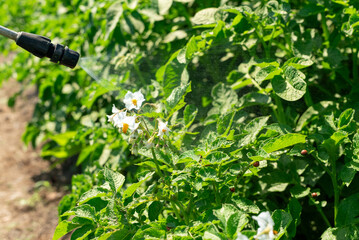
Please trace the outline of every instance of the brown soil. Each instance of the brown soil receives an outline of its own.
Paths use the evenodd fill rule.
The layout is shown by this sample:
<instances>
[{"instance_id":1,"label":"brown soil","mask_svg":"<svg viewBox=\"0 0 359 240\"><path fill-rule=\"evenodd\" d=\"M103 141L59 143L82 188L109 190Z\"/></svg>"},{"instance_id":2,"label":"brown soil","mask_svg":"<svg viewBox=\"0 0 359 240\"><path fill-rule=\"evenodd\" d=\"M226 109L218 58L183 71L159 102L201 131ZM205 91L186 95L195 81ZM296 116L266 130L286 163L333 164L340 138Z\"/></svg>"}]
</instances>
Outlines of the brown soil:
<instances>
[{"instance_id":1,"label":"brown soil","mask_svg":"<svg viewBox=\"0 0 359 240\"><path fill-rule=\"evenodd\" d=\"M50 163L40 158L38 150L26 149L21 140L27 122L31 119L34 107L37 100L35 89L26 90L17 100L14 108L12 109L7 106L7 99L20 88L20 84L13 80L10 81L4 82L0 88L0 177L0 239L9 240L47 240L51 239L58 221L57 214L57 206L59 201L63 195L63 192L56 191L51 185L49 175ZM0 64L4 59L0 59Z\"/></svg>"}]
</instances>

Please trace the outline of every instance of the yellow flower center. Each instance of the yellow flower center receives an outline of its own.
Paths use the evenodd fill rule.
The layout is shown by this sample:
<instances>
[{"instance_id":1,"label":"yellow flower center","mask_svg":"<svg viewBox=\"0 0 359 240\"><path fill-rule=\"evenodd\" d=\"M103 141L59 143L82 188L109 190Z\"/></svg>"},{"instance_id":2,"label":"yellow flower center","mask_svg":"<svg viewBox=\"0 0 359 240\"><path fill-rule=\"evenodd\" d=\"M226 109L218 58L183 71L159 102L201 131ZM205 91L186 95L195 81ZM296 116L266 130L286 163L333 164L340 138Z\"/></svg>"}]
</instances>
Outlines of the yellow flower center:
<instances>
[{"instance_id":1,"label":"yellow flower center","mask_svg":"<svg viewBox=\"0 0 359 240\"><path fill-rule=\"evenodd\" d=\"M162 132L165 133L167 131L164 127L164 129L162 129Z\"/></svg>"},{"instance_id":2,"label":"yellow flower center","mask_svg":"<svg viewBox=\"0 0 359 240\"><path fill-rule=\"evenodd\" d=\"M267 234L268 235L270 233L271 229L269 225L258 235L262 235Z\"/></svg>"},{"instance_id":3,"label":"yellow flower center","mask_svg":"<svg viewBox=\"0 0 359 240\"><path fill-rule=\"evenodd\" d=\"M132 103L136 106L137 106L137 99L132 99Z\"/></svg>"},{"instance_id":4,"label":"yellow flower center","mask_svg":"<svg viewBox=\"0 0 359 240\"><path fill-rule=\"evenodd\" d=\"M122 132L126 134L129 126L127 123L123 123Z\"/></svg>"}]
</instances>

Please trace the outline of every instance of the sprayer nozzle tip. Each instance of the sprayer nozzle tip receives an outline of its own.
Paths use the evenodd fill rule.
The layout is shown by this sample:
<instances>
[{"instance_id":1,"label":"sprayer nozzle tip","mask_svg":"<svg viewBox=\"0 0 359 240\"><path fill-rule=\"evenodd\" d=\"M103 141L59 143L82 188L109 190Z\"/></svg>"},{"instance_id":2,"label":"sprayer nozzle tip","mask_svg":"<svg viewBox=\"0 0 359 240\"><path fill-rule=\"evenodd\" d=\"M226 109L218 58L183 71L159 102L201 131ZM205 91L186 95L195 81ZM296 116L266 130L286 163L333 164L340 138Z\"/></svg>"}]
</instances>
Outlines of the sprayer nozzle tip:
<instances>
[{"instance_id":1,"label":"sprayer nozzle tip","mask_svg":"<svg viewBox=\"0 0 359 240\"><path fill-rule=\"evenodd\" d=\"M60 64L61 64L68 67L73 68L77 65L78 61L79 61L80 55L78 52L72 50L67 47L65 47L63 56L62 57L60 60Z\"/></svg>"}]
</instances>

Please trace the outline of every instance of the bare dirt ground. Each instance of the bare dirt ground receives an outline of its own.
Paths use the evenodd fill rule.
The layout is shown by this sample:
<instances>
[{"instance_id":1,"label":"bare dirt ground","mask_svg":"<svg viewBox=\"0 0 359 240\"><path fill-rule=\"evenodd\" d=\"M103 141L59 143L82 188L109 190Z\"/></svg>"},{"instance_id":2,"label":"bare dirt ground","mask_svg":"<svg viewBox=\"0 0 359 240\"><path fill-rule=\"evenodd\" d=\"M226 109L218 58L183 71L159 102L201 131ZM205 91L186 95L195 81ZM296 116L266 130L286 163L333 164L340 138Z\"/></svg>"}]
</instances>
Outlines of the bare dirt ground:
<instances>
[{"instance_id":1,"label":"bare dirt ground","mask_svg":"<svg viewBox=\"0 0 359 240\"><path fill-rule=\"evenodd\" d=\"M7 106L8 97L15 93L21 86L14 80L4 82L0 88L0 207L0 240L47 240L51 239L58 221L57 214L57 206L59 201L64 194L63 191L57 191L51 185L50 168L50 164L39 157L39 152L30 148L26 150L21 140L26 124L31 118L36 101L37 101L35 89L26 90L18 99L13 110ZM3 60L0 55L0 65Z\"/></svg>"}]
</instances>

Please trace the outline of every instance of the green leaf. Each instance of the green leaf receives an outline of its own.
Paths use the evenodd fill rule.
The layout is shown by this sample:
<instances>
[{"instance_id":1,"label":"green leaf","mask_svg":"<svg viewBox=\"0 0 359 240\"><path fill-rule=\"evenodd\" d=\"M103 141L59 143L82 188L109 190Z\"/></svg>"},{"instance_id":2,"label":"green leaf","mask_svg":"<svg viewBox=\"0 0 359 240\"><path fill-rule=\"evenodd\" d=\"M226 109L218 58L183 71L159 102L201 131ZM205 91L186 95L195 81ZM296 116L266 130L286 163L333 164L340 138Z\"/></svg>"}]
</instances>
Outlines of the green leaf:
<instances>
[{"instance_id":1,"label":"green leaf","mask_svg":"<svg viewBox=\"0 0 359 240\"><path fill-rule=\"evenodd\" d=\"M259 182L260 185L264 192L284 192L291 181L292 180L292 176L288 173L286 173L282 171L278 171L276 172L271 172L271 174L269 174L262 176Z\"/></svg>"},{"instance_id":2,"label":"green leaf","mask_svg":"<svg viewBox=\"0 0 359 240\"><path fill-rule=\"evenodd\" d=\"M263 128L266 124L269 118L269 116L264 116L266 117L259 117L254 119L245 126L244 130L246 133L246 134L243 138L239 140L238 145L238 147L243 147L248 145L249 144L254 142L258 134Z\"/></svg>"},{"instance_id":3,"label":"green leaf","mask_svg":"<svg viewBox=\"0 0 359 240\"><path fill-rule=\"evenodd\" d=\"M212 226L210 226L208 230L205 231L203 236L203 240L226 240L228 239L223 233L217 232L219 231Z\"/></svg>"},{"instance_id":4,"label":"green leaf","mask_svg":"<svg viewBox=\"0 0 359 240\"><path fill-rule=\"evenodd\" d=\"M49 138L53 140L60 146L64 146L72 139L76 136L77 132L78 131L68 131L60 134L49 136Z\"/></svg>"},{"instance_id":5,"label":"green leaf","mask_svg":"<svg viewBox=\"0 0 359 240\"><path fill-rule=\"evenodd\" d=\"M305 77L303 73L291 66L285 69L284 74L284 78L281 76L275 76L271 81L273 89L278 96L285 100L290 101L294 101L298 100L302 97L303 97L306 91L306 82L304 81Z\"/></svg>"},{"instance_id":6,"label":"green leaf","mask_svg":"<svg viewBox=\"0 0 359 240\"><path fill-rule=\"evenodd\" d=\"M260 211L259 207L251 201L245 198L236 198L238 199L233 199L233 201L239 209L243 210L242 211L247 213L258 214Z\"/></svg>"},{"instance_id":7,"label":"green leaf","mask_svg":"<svg viewBox=\"0 0 359 240\"><path fill-rule=\"evenodd\" d=\"M283 68L291 66L297 69L300 69L308 67L312 65L313 63L314 62L309 59L297 57L292 57L294 58L291 58L284 63Z\"/></svg>"},{"instance_id":8,"label":"green leaf","mask_svg":"<svg viewBox=\"0 0 359 240\"><path fill-rule=\"evenodd\" d=\"M158 220L158 217L161 212L163 205L162 203L158 201L155 201L151 203L148 208L148 216L150 221L154 221Z\"/></svg>"},{"instance_id":9,"label":"green leaf","mask_svg":"<svg viewBox=\"0 0 359 240\"><path fill-rule=\"evenodd\" d=\"M209 117L212 114L224 114L231 110L232 110L233 105L234 107L238 102L238 98L237 93L228 86L223 83L218 83L218 84L214 86L211 93L213 100L212 105L213 103L214 108L208 113Z\"/></svg>"},{"instance_id":10,"label":"green leaf","mask_svg":"<svg viewBox=\"0 0 359 240\"><path fill-rule=\"evenodd\" d=\"M226 136L230 130L233 122L234 117L236 113L237 112L233 112L224 115L219 118L218 117L217 126L217 133L221 135Z\"/></svg>"},{"instance_id":11,"label":"green leaf","mask_svg":"<svg viewBox=\"0 0 359 240\"><path fill-rule=\"evenodd\" d=\"M337 126L338 128L339 129L343 129L347 127L353 120L354 119L354 115L355 111L352 109L346 109L344 112L343 111L339 117Z\"/></svg>"},{"instance_id":12,"label":"green leaf","mask_svg":"<svg viewBox=\"0 0 359 240\"><path fill-rule=\"evenodd\" d=\"M108 238L104 238L104 239L99 238L99 240L128 240L132 239L132 237L133 233L127 228L125 227L120 230L112 232L109 236Z\"/></svg>"},{"instance_id":13,"label":"green leaf","mask_svg":"<svg viewBox=\"0 0 359 240\"><path fill-rule=\"evenodd\" d=\"M316 15L321 12L324 11L324 7L314 3L309 3L311 4L304 5L300 10L298 14L303 17L307 17L312 15Z\"/></svg>"},{"instance_id":14,"label":"green leaf","mask_svg":"<svg viewBox=\"0 0 359 240\"><path fill-rule=\"evenodd\" d=\"M54 240L58 240L59 239L66 234L76 228L80 226L81 225L75 224L72 223L72 222L65 220L61 222L57 225L54 235L52 239Z\"/></svg>"},{"instance_id":15,"label":"green leaf","mask_svg":"<svg viewBox=\"0 0 359 240\"><path fill-rule=\"evenodd\" d=\"M76 217L88 220L90 220L91 223L95 223L96 221L96 216L95 218L96 211L95 213L95 208L87 204L83 204L85 205L82 205L75 207L63 214L63 216L75 215L75 218L73 220L74 223Z\"/></svg>"},{"instance_id":16,"label":"green leaf","mask_svg":"<svg viewBox=\"0 0 359 240\"><path fill-rule=\"evenodd\" d=\"M348 226L336 228L329 228L322 234L321 239L324 240L338 240L355 239L359 239L359 227L356 225L350 225Z\"/></svg>"},{"instance_id":17,"label":"green leaf","mask_svg":"<svg viewBox=\"0 0 359 240\"><path fill-rule=\"evenodd\" d=\"M109 182L109 184L113 193L116 194L123 185L125 181L125 177L121 174L113 171L107 168L104 171L104 176L107 182Z\"/></svg>"},{"instance_id":18,"label":"green leaf","mask_svg":"<svg viewBox=\"0 0 359 240\"><path fill-rule=\"evenodd\" d=\"M348 137L348 133L344 131L340 130L333 133L330 138L326 139L322 144L321 146L325 148L332 159L336 159L337 154L339 145L340 144Z\"/></svg>"},{"instance_id":19,"label":"green leaf","mask_svg":"<svg viewBox=\"0 0 359 240\"><path fill-rule=\"evenodd\" d=\"M188 73L186 69L187 64L185 63L180 63L177 58L177 57L180 52L180 50L173 54L166 64L160 68L158 70L156 73L156 77L158 82L162 85L164 93L164 97L168 97L176 87L182 85L182 86L188 83Z\"/></svg>"},{"instance_id":20,"label":"green leaf","mask_svg":"<svg viewBox=\"0 0 359 240\"><path fill-rule=\"evenodd\" d=\"M353 170L352 164L356 162L352 161L354 162L350 161L344 165L340 171L339 176L340 178L347 187L350 185L355 176L357 171L354 168Z\"/></svg>"},{"instance_id":21,"label":"green leaf","mask_svg":"<svg viewBox=\"0 0 359 240\"><path fill-rule=\"evenodd\" d=\"M299 119L297 123L296 131L298 131L302 130L303 127L307 125L312 121L310 120L317 119L319 115L324 115L325 112L333 110L335 103L331 101L322 101L308 108L302 115Z\"/></svg>"},{"instance_id":22,"label":"green leaf","mask_svg":"<svg viewBox=\"0 0 359 240\"><path fill-rule=\"evenodd\" d=\"M106 27L106 32L105 39L107 39L114 30L116 27L123 12L122 2L114 2L108 9L106 15L107 20Z\"/></svg>"},{"instance_id":23,"label":"green leaf","mask_svg":"<svg viewBox=\"0 0 359 240\"><path fill-rule=\"evenodd\" d=\"M98 153L100 150L101 152L104 147L103 144L97 143L92 144L94 145L90 145L81 149L81 152L76 162L76 166L78 166L82 163L87 159L91 159L93 157L94 153Z\"/></svg>"},{"instance_id":24,"label":"green leaf","mask_svg":"<svg viewBox=\"0 0 359 240\"><path fill-rule=\"evenodd\" d=\"M248 222L248 220L246 214L240 211L232 205L230 204L223 204L221 209L213 211L214 215L219 219L225 228L225 231L227 235L231 238L239 231L241 231Z\"/></svg>"},{"instance_id":25,"label":"green leaf","mask_svg":"<svg viewBox=\"0 0 359 240\"><path fill-rule=\"evenodd\" d=\"M186 59L190 60L191 59L192 59L193 54L197 52L198 50L198 48L195 37L193 36L188 42L186 46L186 50L185 55Z\"/></svg>"},{"instance_id":26,"label":"green leaf","mask_svg":"<svg viewBox=\"0 0 359 240\"><path fill-rule=\"evenodd\" d=\"M85 96L84 95L81 99L82 106L83 105L89 109L91 109L92 106L97 99L101 96L110 91L108 89L101 86L96 82L93 82L90 86L90 87L86 89Z\"/></svg>"},{"instance_id":27,"label":"green leaf","mask_svg":"<svg viewBox=\"0 0 359 240\"><path fill-rule=\"evenodd\" d=\"M184 120L185 128L189 128L191 124L192 124L195 119L196 115L197 115L198 111L197 107L193 105L187 105L183 112L184 118L183 116Z\"/></svg>"},{"instance_id":28,"label":"green leaf","mask_svg":"<svg viewBox=\"0 0 359 240\"><path fill-rule=\"evenodd\" d=\"M173 2L173 0L158 0L158 4L159 14L161 15L165 15L171 7Z\"/></svg>"},{"instance_id":29,"label":"green leaf","mask_svg":"<svg viewBox=\"0 0 359 240\"><path fill-rule=\"evenodd\" d=\"M346 198L340 202L338 209L337 219L336 217L337 226L343 226L358 222L359 218L359 210L358 206L359 198L359 193L356 193L347 198Z\"/></svg>"},{"instance_id":30,"label":"green leaf","mask_svg":"<svg viewBox=\"0 0 359 240\"><path fill-rule=\"evenodd\" d=\"M85 225L75 230L71 235L71 240L82 240L87 239L87 236L93 232L93 228L95 228L91 225Z\"/></svg>"},{"instance_id":31,"label":"green leaf","mask_svg":"<svg viewBox=\"0 0 359 240\"><path fill-rule=\"evenodd\" d=\"M310 193L310 188L305 188L299 185L296 185L290 189L290 192L292 196L298 199L301 198L308 196Z\"/></svg>"},{"instance_id":32,"label":"green leaf","mask_svg":"<svg viewBox=\"0 0 359 240\"><path fill-rule=\"evenodd\" d=\"M280 239L285 233L287 228L291 222L292 220L291 214L288 213L283 210L275 210L275 211L272 215L273 220L275 224L274 229L278 231L278 234L276 235L276 239Z\"/></svg>"},{"instance_id":33,"label":"green leaf","mask_svg":"<svg viewBox=\"0 0 359 240\"><path fill-rule=\"evenodd\" d=\"M294 237L296 236L296 232L297 226L301 223L301 219L300 217L302 209L302 207L298 200L294 198L291 198L287 208L287 210L291 215L293 219L289 226L288 225L287 231L289 235L289 236Z\"/></svg>"},{"instance_id":34,"label":"green leaf","mask_svg":"<svg viewBox=\"0 0 359 240\"><path fill-rule=\"evenodd\" d=\"M125 199L131 196L132 196L133 193L146 181L155 173L153 172L149 172L149 174L148 172L144 178L143 178L138 182L131 185L124 191L123 195L123 199Z\"/></svg>"},{"instance_id":35,"label":"green leaf","mask_svg":"<svg viewBox=\"0 0 359 240\"><path fill-rule=\"evenodd\" d=\"M211 182L220 181L218 177L217 176L217 171L211 167L202 167L198 172L198 176L200 176L204 182Z\"/></svg>"},{"instance_id":36,"label":"green leaf","mask_svg":"<svg viewBox=\"0 0 359 240\"><path fill-rule=\"evenodd\" d=\"M165 236L165 232L164 227L161 222L153 222L147 225L143 225L141 229L139 229L133 237L132 239L134 240L151 239L160 239L164 237Z\"/></svg>"},{"instance_id":37,"label":"green leaf","mask_svg":"<svg viewBox=\"0 0 359 240\"><path fill-rule=\"evenodd\" d=\"M271 79L275 76L280 74L282 70L279 67L271 65L263 68L257 73L255 77L255 81L259 84L260 84L265 80L267 80Z\"/></svg>"},{"instance_id":38,"label":"green leaf","mask_svg":"<svg viewBox=\"0 0 359 240\"><path fill-rule=\"evenodd\" d=\"M170 95L166 100L165 104L167 109L169 113L168 115L170 116L184 106L184 97L185 97L187 93L191 91L191 84L189 83L186 84L175 88Z\"/></svg>"},{"instance_id":39,"label":"green leaf","mask_svg":"<svg viewBox=\"0 0 359 240\"><path fill-rule=\"evenodd\" d=\"M81 147L77 145L69 144L63 147L56 147L49 149L45 150L44 147L41 152L41 156L44 157L49 156L53 156L57 158L62 159L70 157L75 155L80 151Z\"/></svg>"},{"instance_id":40,"label":"green leaf","mask_svg":"<svg viewBox=\"0 0 359 240\"><path fill-rule=\"evenodd\" d=\"M109 190L106 189L98 186L94 187L96 188L91 189L88 191L82 194L79 200L78 199L78 204L83 204L94 198L105 196L106 196L109 191Z\"/></svg>"},{"instance_id":41,"label":"green leaf","mask_svg":"<svg viewBox=\"0 0 359 240\"><path fill-rule=\"evenodd\" d=\"M194 24L199 25L212 24L216 22L215 17L215 15L218 10L218 8L207 8L197 12L193 18L191 20Z\"/></svg>"},{"instance_id":42,"label":"green leaf","mask_svg":"<svg viewBox=\"0 0 359 240\"><path fill-rule=\"evenodd\" d=\"M270 153L287 147L300 143L304 143L306 138L306 136L301 134L293 133L288 133L290 134L283 135L276 138L275 138L273 142L269 142L262 147L265 152Z\"/></svg>"},{"instance_id":43,"label":"green leaf","mask_svg":"<svg viewBox=\"0 0 359 240\"><path fill-rule=\"evenodd\" d=\"M251 92L247 94L246 94L240 98L237 105L242 109L246 107L257 105L269 105L271 102L271 98L267 95L255 92Z\"/></svg>"}]
</instances>

